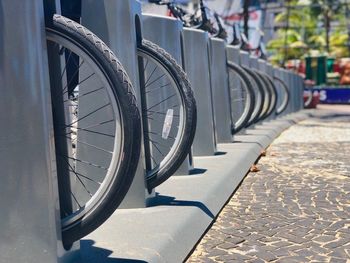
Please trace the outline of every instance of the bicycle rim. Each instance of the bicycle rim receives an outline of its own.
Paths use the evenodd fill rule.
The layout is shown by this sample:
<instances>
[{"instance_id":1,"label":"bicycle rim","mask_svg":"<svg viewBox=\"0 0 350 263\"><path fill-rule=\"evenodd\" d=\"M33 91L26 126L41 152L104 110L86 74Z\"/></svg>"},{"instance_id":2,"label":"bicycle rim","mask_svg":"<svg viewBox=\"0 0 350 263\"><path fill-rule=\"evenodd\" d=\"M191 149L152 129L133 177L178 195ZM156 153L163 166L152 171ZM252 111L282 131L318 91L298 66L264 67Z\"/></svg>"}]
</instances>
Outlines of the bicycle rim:
<instances>
[{"instance_id":1,"label":"bicycle rim","mask_svg":"<svg viewBox=\"0 0 350 263\"><path fill-rule=\"evenodd\" d=\"M268 112L267 113L266 117L270 116L276 108L278 98L277 93L276 87L273 81L270 76L264 73L264 76L268 85L268 87L271 93L271 100Z\"/></svg>"},{"instance_id":2,"label":"bicycle rim","mask_svg":"<svg viewBox=\"0 0 350 263\"><path fill-rule=\"evenodd\" d=\"M266 118L268 113L271 102L272 96L270 89L268 88L268 84L262 73L256 70L253 71L258 75L258 77L263 85L262 86L262 87L264 91L264 101L263 108L258 119L258 120L262 120Z\"/></svg>"},{"instance_id":3,"label":"bicycle rim","mask_svg":"<svg viewBox=\"0 0 350 263\"><path fill-rule=\"evenodd\" d=\"M186 120L185 103L183 99L182 90L178 88L178 84L175 77L161 61L151 53L141 48L138 48L139 63L144 66L140 70L141 79L140 83L143 94L143 118L145 118L144 127L145 151L146 159L147 181L154 179L165 167L169 167L173 158L179 150L180 145L184 137Z\"/></svg>"},{"instance_id":4,"label":"bicycle rim","mask_svg":"<svg viewBox=\"0 0 350 263\"><path fill-rule=\"evenodd\" d=\"M230 92L232 117L233 123L233 129L235 133L243 127L250 117L253 110L252 105L253 104L251 92L248 87L249 76L243 77L242 75L244 72L242 68L242 72L237 71L236 69L228 64L228 71Z\"/></svg>"},{"instance_id":5,"label":"bicycle rim","mask_svg":"<svg viewBox=\"0 0 350 263\"><path fill-rule=\"evenodd\" d=\"M276 115L278 115L284 112L284 111L287 107L289 102L289 91L287 86L285 82L281 79L277 77L274 77L274 81L275 79L279 84L280 82L281 92L282 94L283 92L282 99L281 98L280 101L279 105L276 106Z\"/></svg>"},{"instance_id":6,"label":"bicycle rim","mask_svg":"<svg viewBox=\"0 0 350 263\"><path fill-rule=\"evenodd\" d=\"M61 83L65 116L64 123L56 123L57 126L61 126L60 133L56 133L54 137L62 137L61 143L67 145L67 152L63 153L56 150L57 163L66 163L65 175L69 176L67 188L70 193L71 205L61 203L61 222L63 231L80 221L97 206L108 192L110 186L116 178L122 156L122 152L124 140L120 105L107 77L91 55L73 40L58 32L47 29L47 39L48 43L56 45L61 61L66 61L68 65L73 54L79 57L79 62L76 66L78 70L73 75L79 74L79 81L71 91L67 91L74 80L67 78L67 67L65 66L61 74ZM54 99L52 103L54 113L56 105Z\"/></svg>"},{"instance_id":7,"label":"bicycle rim","mask_svg":"<svg viewBox=\"0 0 350 263\"><path fill-rule=\"evenodd\" d=\"M254 89L255 99L255 105L254 110L247 124L247 126L248 126L254 123L258 118L260 114L263 109L264 101L264 95L262 85L259 78L256 76L254 72L253 72L249 69L243 66L242 67L249 76L251 77L252 81L252 85Z\"/></svg>"}]
</instances>

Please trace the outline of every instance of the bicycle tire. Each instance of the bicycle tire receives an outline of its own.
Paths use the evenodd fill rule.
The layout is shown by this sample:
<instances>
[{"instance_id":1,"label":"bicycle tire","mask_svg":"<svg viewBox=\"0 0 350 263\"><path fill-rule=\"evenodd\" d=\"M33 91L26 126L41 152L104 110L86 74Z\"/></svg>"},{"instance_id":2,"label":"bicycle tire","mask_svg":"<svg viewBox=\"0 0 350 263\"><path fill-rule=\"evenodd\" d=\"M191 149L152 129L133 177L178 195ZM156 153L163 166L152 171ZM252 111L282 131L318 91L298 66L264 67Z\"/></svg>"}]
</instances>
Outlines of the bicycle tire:
<instances>
[{"instance_id":1,"label":"bicycle tire","mask_svg":"<svg viewBox=\"0 0 350 263\"><path fill-rule=\"evenodd\" d=\"M241 82L241 86L244 90L247 95L247 99L243 109L243 113L241 115L235 123L232 123L232 131L231 129L232 134L239 132L242 129L246 126L249 120L254 109L255 98L254 95L254 89L252 85L251 80L248 74L241 67L236 64L229 61L228 60L227 65L229 71L231 70L240 78ZM231 104L235 104L235 98L234 100L231 95L231 97ZM231 92L232 90L231 86L232 84L233 83L229 83L230 89ZM233 109L233 107L230 108ZM232 119L234 119L233 116Z\"/></svg>"},{"instance_id":2,"label":"bicycle tire","mask_svg":"<svg viewBox=\"0 0 350 263\"><path fill-rule=\"evenodd\" d=\"M272 115L276 108L277 103L278 99L278 96L277 89L273 81L273 80L268 74L264 73L263 73L267 81L269 89L270 89L272 96L270 106L266 117L268 117Z\"/></svg>"},{"instance_id":3,"label":"bicycle tire","mask_svg":"<svg viewBox=\"0 0 350 263\"><path fill-rule=\"evenodd\" d=\"M286 109L288 107L290 96L289 90L286 83L281 79L280 78L275 76L274 79L275 80L279 83L280 83L280 87L282 87L282 91L284 95L282 101L278 107L277 105L276 111L276 115L279 115L283 113Z\"/></svg>"},{"instance_id":4,"label":"bicycle tire","mask_svg":"<svg viewBox=\"0 0 350 263\"><path fill-rule=\"evenodd\" d=\"M259 117L258 121L261 121L267 118L269 113L269 110L271 106L272 96L272 92L269 86L268 80L267 80L262 72L257 70L254 70L254 71L260 79L260 80L263 85L265 95L264 106L260 116Z\"/></svg>"},{"instance_id":5,"label":"bicycle tire","mask_svg":"<svg viewBox=\"0 0 350 263\"><path fill-rule=\"evenodd\" d=\"M157 64L164 73L168 74L168 78L172 78L174 85L167 87L171 89L176 89L177 98L177 102L180 103L182 115L179 119L179 129L176 135L176 139L172 145L169 152L165 153L158 165L147 169L146 182L149 192L156 187L164 182L174 174L184 161L191 150L191 147L195 136L197 119L197 110L195 100L191 86L186 74L181 67L169 53L150 41L144 39L138 49L139 58L152 60L154 64ZM150 134L144 134L145 144L150 144ZM148 108L143 105L143 116L149 116ZM158 140L162 140L159 133ZM146 86L141 89L146 91ZM160 88L165 88L163 84ZM141 84L142 87L147 85ZM153 135L156 133L151 131ZM158 87L157 92L160 92ZM142 96L145 96L144 91ZM144 126L150 124L144 124Z\"/></svg>"},{"instance_id":6,"label":"bicycle tire","mask_svg":"<svg viewBox=\"0 0 350 263\"><path fill-rule=\"evenodd\" d=\"M246 126L247 127L257 122L260 115L263 109L265 97L263 85L261 82L260 78L250 69L248 67L242 66L241 66L248 74L252 79L257 89L257 93L259 94L260 100L254 100L256 101L255 109L252 114L252 115Z\"/></svg>"},{"instance_id":7,"label":"bicycle tire","mask_svg":"<svg viewBox=\"0 0 350 263\"><path fill-rule=\"evenodd\" d=\"M59 15L54 15L52 25L46 26L46 32L48 45L55 44L74 51L81 54L88 63L91 63L103 73L110 86L113 98L121 110L120 115L121 121L120 126L122 131L123 141L121 146L122 154L120 158L114 161L119 162L111 168L117 168L109 173L110 176L108 185L102 183L97 193L96 199L90 206L85 204L75 220L70 220L69 216L65 217L61 214L61 224L63 244L68 247L74 242L80 239L94 230L107 220L119 205L125 196L132 182L138 163L141 145L141 121L136 101L135 94L130 81L124 69L111 50L96 36L90 31L79 24L69 19ZM60 189L60 205L62 205L61 199L70 192ZM59 186L62 179L58 173L58 180ZM52 97L53 103L56 98Z\"/></svg>"}]
</instances>

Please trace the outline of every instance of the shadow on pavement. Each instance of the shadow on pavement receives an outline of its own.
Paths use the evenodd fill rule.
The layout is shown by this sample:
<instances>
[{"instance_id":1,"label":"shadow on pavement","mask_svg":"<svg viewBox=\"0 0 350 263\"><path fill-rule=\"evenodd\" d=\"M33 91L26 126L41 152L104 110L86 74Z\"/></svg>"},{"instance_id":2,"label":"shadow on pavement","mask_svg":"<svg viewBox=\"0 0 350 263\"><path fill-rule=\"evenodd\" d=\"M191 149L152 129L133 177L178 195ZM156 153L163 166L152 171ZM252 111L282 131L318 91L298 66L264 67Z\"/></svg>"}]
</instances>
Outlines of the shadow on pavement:
<instances>
[{"instance_id":1,"label":"shadow on pavement","mask_svg":"<svg viewBox=\"0 0 350 263\"><path fill-rule=\"evenodd\" d=\"M197 207L203 211L206 214L213 219L215 218L215 217L206 205L205 206L202 202L196 201L176 200L176 198L174 197L161 195L158 193L156 193L156 196L150 199L148 203L150 207L165 205L163 206L182 206L187 207L185 206L192 207Z\"/></svg>"},{"instance_id":2,"label":"shadow on pavement","mask_svg":"<svg viewBox=\"0 0 350 263\"><path fill-rule=\"evenodd\" d=\"M146 261L134 259L119 258L115 258L109 257L112 253L112 252L113 251L98 247L94 247L95 241L91 240L82 240L80 241L81 259L81 263L147 263Z\"/></svg>"}]
</instances>

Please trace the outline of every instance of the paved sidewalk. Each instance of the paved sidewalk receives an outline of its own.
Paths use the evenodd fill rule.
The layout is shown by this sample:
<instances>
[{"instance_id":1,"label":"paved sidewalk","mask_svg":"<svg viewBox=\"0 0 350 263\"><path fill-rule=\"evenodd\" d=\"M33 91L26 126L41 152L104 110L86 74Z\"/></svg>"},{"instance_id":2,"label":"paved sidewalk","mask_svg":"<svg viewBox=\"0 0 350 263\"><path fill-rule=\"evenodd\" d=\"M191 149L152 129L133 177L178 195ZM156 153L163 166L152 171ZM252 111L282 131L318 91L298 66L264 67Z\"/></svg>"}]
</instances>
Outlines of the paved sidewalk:
<instances>
[{"instance_id":1,"label":"paved sidewalk","mask_svg":"<svg viewBox=\"0 0 350 263\"><path fill-rule=\"evenodd\" d=\"M190 257L187 263L198 262L350 262L350 107L340 107L334 112L330 112L329 107L325 110L318 110L314 117L293 126L282 134L268 149L266 157L261 158L258 164L259 172L249 174ZM340 113L344 108L347 113Z\"/></svg>"}]
</instances>

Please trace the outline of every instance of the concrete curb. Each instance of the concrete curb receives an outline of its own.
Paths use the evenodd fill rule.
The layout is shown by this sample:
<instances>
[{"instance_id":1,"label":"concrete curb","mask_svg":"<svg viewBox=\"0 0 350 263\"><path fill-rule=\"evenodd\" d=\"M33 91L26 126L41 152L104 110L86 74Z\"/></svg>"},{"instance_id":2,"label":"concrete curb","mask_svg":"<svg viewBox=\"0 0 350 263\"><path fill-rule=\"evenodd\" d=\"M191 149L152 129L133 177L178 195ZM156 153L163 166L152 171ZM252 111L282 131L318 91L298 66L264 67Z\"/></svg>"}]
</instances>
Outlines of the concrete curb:
<instances>
[{"instance_id":1,"label":"concrete curb","mask_svg":"<svg viewBox=\"0 0 350 263\"><path fill-rule=\"evenodd\" d=\"M156 189L157 196L151 200L151 207L138 209L119 209L109 220L93 233L81 240L81 256L84 263L97 262L101 263L114 262L182 262L188 255L244 178L251 166L259 157L262 150L267 148L274 139L284 130L294 124L308 117L309 113L303 111L258 125L253 129L247 130L247 134L235 136L235 142L228 144L219 144L218 149L222 154L214 156L202 157L196 157L195 162L198 174L186 176L175 176Z\"/></svg>"}]
</instances>

